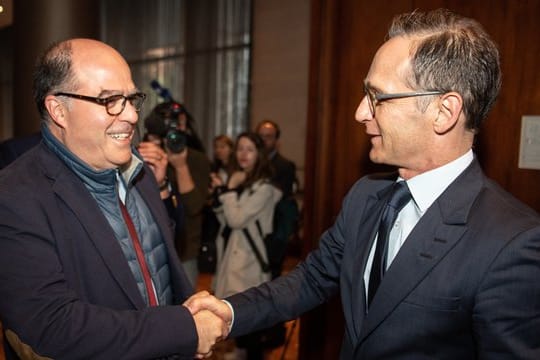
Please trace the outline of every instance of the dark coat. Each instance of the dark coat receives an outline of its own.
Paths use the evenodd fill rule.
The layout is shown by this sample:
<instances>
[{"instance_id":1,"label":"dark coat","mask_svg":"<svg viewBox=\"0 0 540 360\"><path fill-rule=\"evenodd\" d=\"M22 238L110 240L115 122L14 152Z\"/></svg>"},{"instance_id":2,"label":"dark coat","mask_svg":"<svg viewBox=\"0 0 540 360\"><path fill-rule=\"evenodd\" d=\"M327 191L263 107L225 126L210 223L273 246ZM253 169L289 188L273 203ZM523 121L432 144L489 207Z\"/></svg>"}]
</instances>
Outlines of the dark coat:
<instances>
[{"instance_id":1,"label":"dark coat","mask_svg":"<svg viewBox=\"0 0 540 360\"><path fill-rule=\"evenodd\" d=\"M272 158L271 156L270 162L274 172L272 179L272 181L282 192L285 199L293 194L293 188L295 184L296 180L296 165L291 161L282 156L280 153L276 152Z\"/></svg>"},{"instance_id":2,"label":"dark coat","mask_svg":"<svg viewBox=\"0 0 540 360\"><path fill-rule=\"evenodd\" d=\"M385 275L368 312L366 308L365 289L363 274L382 210L395 176L391 178L365 177L357 182L345 199L336 223L322 236L319 248L310 254L304 263L288 274L268 284L228 298L236 312L231 336L236 336L260 327L296 317L340 292L346 324L340 359L540 359L540 232L540 217L484 176L476 159L472 164L447 188L425 213L404 243Z\"/></svg>"},{"instance_id":3,"label":"dark coat","mask_svg":"<svg viewBox=\"0 0 540 360\"><path fill-rule=\"evenodd\" d=\"M182 358L192 358L197 348L197 334L193 318L183 306L146 307L112 229L95 201L79 178L54 154L43 143L26 153L10 167L0 172L0 318L8 339L27 344L39 355L56 359L148 359L179 353ZM178 261L173 244L173 226L160 199L158 187L150 170L145 167L135 185L148 206L164 237L167 251L174 304L181 304L190 294L192 289ZM8 357L12 351L7 347Z\"/></svg>"}]
</instances>

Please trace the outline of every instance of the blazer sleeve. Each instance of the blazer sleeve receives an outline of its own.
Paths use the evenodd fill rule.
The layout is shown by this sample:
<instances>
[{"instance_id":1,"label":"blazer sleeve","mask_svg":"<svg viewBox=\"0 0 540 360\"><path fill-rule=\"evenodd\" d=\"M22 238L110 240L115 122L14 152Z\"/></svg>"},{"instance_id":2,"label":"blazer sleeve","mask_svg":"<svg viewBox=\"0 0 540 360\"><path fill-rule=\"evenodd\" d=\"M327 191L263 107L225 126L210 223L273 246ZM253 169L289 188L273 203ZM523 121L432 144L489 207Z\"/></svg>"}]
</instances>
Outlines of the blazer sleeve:
<instances>
[{"instance_id":1,"label":"blazer sleeve","mask_svg":"<svg viewBox=\"0 0 540 360\"><path fill-rule=\"evenodd\" d=\"M272 281L227 298L234 310L234 321L231 336L239 336L260 329L264 328L276 323L293 319L306 312L324 303L337 294L340 286L341 269L346 248L353 244L347 244L347 233L357 226L361 220L360 212L357 206L364 203L356 192L360 188L355 185L343 202L342 209L338 215L335 223L321 236L318 248L312 251L305 260L290 272Z\"/></svg>"}]
</instances>

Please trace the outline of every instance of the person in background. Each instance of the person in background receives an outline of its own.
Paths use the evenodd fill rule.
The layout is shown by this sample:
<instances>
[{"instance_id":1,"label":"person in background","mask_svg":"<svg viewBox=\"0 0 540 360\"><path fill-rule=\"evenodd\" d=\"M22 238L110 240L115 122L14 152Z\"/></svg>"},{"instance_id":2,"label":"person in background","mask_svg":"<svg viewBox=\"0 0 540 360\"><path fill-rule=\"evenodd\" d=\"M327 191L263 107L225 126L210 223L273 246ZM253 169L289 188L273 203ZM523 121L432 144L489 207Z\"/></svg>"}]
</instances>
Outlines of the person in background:
<instances>
[{"instance_id":1,"label":"person in background","mask_svg":"<svg viewBox=\"0 0 540 360\"><path fill-rule=\"evenodd\" d=\"M20 137L16 137L0 142L0 169L6 167L25 152L38 144L41 140L41 133L37 132L30 135Z\"/></svg>"},{"instance_id":2,"label":"person in background","mask_svg":"<svg viewBox=\"0 0 540 360\"><path fill-rule=\"evenodd\" d=\"M233 172L225 185L218 177L214 178L213 184L216 189L218 202L214 209L221 225L220 234L217 240L217 267L213 285L216 296L225 297L258 285L270 279L270 273L264 270L261 261L268 262L264 241L264 236L272 232L273 208L282 195L281 191L270 183L271 169L268 163L262 140L257 134L248 132L238 135L235 145L234 152ZM248 360L262 359L263 352L255 336L237 338L237 346L246 350Z\"/></svg>"},{"instance_id":3,"label":"person in background","mask_svg":"<svg viewBox=\"0 0 540 360\"><path fill-rule=\"evenodd\" d=\"M200 272L209 273L215 273L216 263L216 241L220 225L213 208L217 196L211 183L218 182L221 184L226 184L232 170L234 154L234 143L232 139L226 135L219 135L214 138L213 143L214 160L211 165L210 182L209 192L207 202L203 211L203 218L201 247L198 260L198 267Z\"/></svg>"},{"instance_id":4,"label":"person in background","mask_svg":"<svg viewBox=\"0 0 540 360\"><path fill-rule=\"evenodd\" d=\"M144 138L153 137L155 142L159 143L167 150L168 164L167 176L172 186L172 191L178 195L178 200L184 210L184 220L175 238L175 245L178 255L192 285L196 286L198 275L197 257L201 243L202 233L203 211L207 200L210 181L210 162L205 153L204 148L195 130L192 117L183 105L173 101L157 104L145 120L145 126L147 133ZM177 146L169 146L173 140Z\"/></svg>"},{"instance_id":5,"label":"person in background","mask_svg":"<svg viewBox=\"0 0 540 360\"><path fill-rule=\"evenodd\" d=\"M173 225L161 200L170 195L164 175L167 159L163 151L156 146L145 149L146 165L131 145L140 110L145 98L133 82L128 64L116 50L101 42L89 39L70 39L52 45L37 62L34 77L34 96L42 121L42 142L27 152L8 168L0 171L0 319L3 324L6 358L101 359L200 358L211 355L213 343L227 335L228 327L220 318L209 312L193 315L182 304L194 291L176 256L173 241Z\"/></svg>"},{"instance_id":6,"label":"person in background","mask_svg":"<svg viewBox=\"0 0 540 360\"><path fill-rule=\"evenodd\" d=\"M187 302L194 314L198 308L210 307L228 321L235 315L230 336L238 336L281 321L294 318L339 294L345 319L345 328L340 359L540 359L540 215L516 199L484 174L473 150L474 139L499 93L501 78L499 52L496 45L478 22L443 9L426 12L414 11L394 18L386 41L377 51L364 81L365 94L356 110L355 119L363 125L371 141L370 160L396 166L397 172L364 176L352 187L333 226L323 234L318 247L295 270L273 281L226 298L230 306L201 292Z\"/></svg>"},{"instance_id":7,"label":"person in background","mask_svg":"<svg viewBox=\"0 0 540 360\"><path fill-rule=\"evenodd\" d=\"M231 171L234 155L234 142L231 138L226 135L221 134L215 137L213 141L213 147L214 153L213 162L211 166L211 176L218 176L221 180L222 183L226 184Z\"/></svg>"},{"instance_id":8,"label":"person in background","mask_svg":"<svg viewBox=\"0 0 540 360\"><path fill-rule=\"evenodd\" d=\"M287 159L280 154L278 150L278 142L281 135L281 131L279 125L271 120L266 119L259 123L256 127L256 132L262 137L274 174L271 181L282 190L283 196L275 208L275 217L273 239L271 243L272 271L272 277L274 278L281 275L285 258L291 248L290 245L298 233L300 221L300 211L295 195L298 186L298 182L296 176L296 167L295 163Z\"/></svg>"},{"instance_id":9,"label":"person in background","mask_svg":"<svg viewBox=\"0 0 540 360\"><path fill-rule=\"evenodd\" d=\"M266 119L257 124L256 129L256 133L262 138L271 164L273 168L274 174L271 180L282 190L284 198L288 198L294 195L295 191L295 186L297 186L296 169L295 163L281 155L278 149L278 142L281 135L281 131L279 125L273 121Z\"/></svg>"}]
</instances>

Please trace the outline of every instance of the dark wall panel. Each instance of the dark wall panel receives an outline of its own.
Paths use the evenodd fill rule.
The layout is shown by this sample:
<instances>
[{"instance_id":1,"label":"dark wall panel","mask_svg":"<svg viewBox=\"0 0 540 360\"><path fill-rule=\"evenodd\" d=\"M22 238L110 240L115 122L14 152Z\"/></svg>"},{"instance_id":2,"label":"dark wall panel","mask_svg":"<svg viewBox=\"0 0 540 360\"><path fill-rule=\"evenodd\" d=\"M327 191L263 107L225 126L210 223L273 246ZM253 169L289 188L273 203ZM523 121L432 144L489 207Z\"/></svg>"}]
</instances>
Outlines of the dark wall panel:
<instances>
[{"instance_id":1,"label":"dark wall panel","mask_svg":"<svg viewBox=\"0 0 540 360\"><path fill-rule=\"evenodd\" d=\"M354 181L363 175L386 168L372 164L368 158L369 142L362 125L354 121L354 112L363 95L362 84L376 49L383 43L389 23L395 14L416 9L426 10L444 7L478 20L486 29L500 46L503 76L503 84L500 97L478 137L475 149L486 173L521 200L540 212L540 170L518 170L519 141L522 115L540 114L540 73L537 68L540 61L540 23L536 19L540 11L540 0L493 1L483 0L416 0L312 0L310 84L307 135L305 197L305 253L317 245L320 234L332 223L340 208L342 199ZM335 359L339 351L342 335L342 318L338 300L314 311L303 318L301 336L301 359Z\"/></svg>"}]
</instances>

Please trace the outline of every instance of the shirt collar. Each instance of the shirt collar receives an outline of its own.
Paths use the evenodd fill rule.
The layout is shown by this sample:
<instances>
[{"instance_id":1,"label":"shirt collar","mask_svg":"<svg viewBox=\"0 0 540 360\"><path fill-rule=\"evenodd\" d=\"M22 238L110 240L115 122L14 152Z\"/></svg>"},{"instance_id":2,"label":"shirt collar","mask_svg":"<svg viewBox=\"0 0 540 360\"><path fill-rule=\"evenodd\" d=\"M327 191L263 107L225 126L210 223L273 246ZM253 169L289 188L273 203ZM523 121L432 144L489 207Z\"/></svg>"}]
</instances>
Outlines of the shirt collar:
<instances>
[{"instance_id":1,"label":"shirt collar","mask_svg":"<svg viewBox=\"0 0 540 360\"><path fill-rule=\"evenodd\" d=\"M444 191L470 164L474 158L472 149L460 157L453 161L435 169L425 172L406 181L414 200L421 213L424 213ZM398 180L402 180L400 177Z\"/></svg>"},{"instance_id":2,"label":"shirt collar","mask_svg":"<svg viewBox=\"0 0 540 360\"><path fill-rule=\"evenodd\" d=\"M91 167L73 153L51 133L47 125L42 122L42 136L45 144L83 181L88 188L100 191L112 187L114 188L115 184L119 179L118 174L120 175L125 187L132 182L139 173L144 165L140 155L135 148L132 148L133 155L131 161L124 166L116 169L96 170Z\"/></svg>"}]
</instances>

